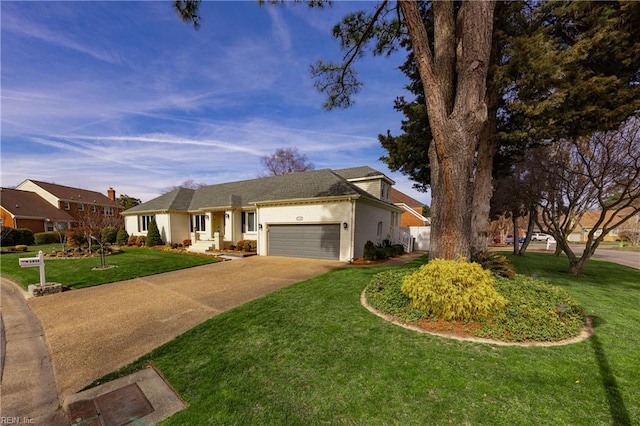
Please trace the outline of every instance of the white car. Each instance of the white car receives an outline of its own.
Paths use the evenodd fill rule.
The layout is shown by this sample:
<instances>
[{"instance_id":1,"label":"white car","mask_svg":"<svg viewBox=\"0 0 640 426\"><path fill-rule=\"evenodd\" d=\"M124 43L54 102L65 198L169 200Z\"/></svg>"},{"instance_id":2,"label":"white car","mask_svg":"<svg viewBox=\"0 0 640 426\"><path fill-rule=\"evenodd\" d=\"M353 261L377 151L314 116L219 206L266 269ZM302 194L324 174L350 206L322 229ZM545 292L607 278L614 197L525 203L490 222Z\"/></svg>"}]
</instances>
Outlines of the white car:
<instances>
[{"instance_id":1,"label":"white car","mask_svg":"<svg viewBox=\"0 0 640 426\"><path fill-rule=\"evenodd\" d=\"M555 239L551 236L547 234L543 233L533 233L531 239L533 241L546 241L555 242Z\"/></svg>"}]
</instances>

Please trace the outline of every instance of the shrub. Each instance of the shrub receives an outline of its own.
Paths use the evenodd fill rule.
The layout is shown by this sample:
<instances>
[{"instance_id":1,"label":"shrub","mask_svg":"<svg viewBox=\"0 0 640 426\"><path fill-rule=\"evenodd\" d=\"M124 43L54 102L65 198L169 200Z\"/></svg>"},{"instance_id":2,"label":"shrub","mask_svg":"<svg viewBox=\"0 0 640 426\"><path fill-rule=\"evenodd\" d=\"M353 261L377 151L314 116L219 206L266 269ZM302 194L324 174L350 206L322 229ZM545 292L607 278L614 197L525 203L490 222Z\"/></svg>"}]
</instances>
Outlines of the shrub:
<instances>
[{"instance_id":1,"label":"shrub","mask_svg":"<svg viewBox=\"0 0 640 426\"><path fill-rule=\"evenodd\" d=\"M247 251L255 251L257 247L257 240L242 240L238 241L237 246L236 246L238 250Z\"/></svg>"},{"instance_id":2,"label":"shrub","mask_svg":"<svg viewBox=\"0 0 640 426\"><path fill-rule=\"evenodd\" d=\"M160 245L164 245L155 219L154 217L149 223L147 231L147 236L145 244L147 247L151 247Z\"/></svg>"},{"instance_id":3,"label":"shrub","mask_svg":"<svg viewBox=\"0 0 640 426\"><path fill-rule=\"evenodd\" d=\"M138 236L136 236L135 245L142 247L141 246L146 246L146 237L142 235Z\"/></svg>"},{"instance_id":4,"label":"shrub","mask_svg":"<svg viewBox=\"0 0 640 426\"><path fill-rule=\"evenodd\" d=\"M66 232L67 245L70 247L80 247L87 242L85 237L83 233L80 229L75 228Z\"/></svg>"},{"instance_id":5,"label":"shrub","mask_svg":"<svg viewBox=\"0 0 640 426\"><path fill-rule=\"evenodd\" d=\"M184 239L182 243L183 245L183 246L187 247L192 245L192 243L191 239L185 239L185 241Z\"/></svg>"},{"instance_id":6,"label":"shrub","mask_svg":"<svg viewBox=\"0 0 640 426\"><path fill-rule=\"evenodd\" d=\"M26 252L27 250L27 245L16 245L13 249L14 252Z\"/></svg>"},{"instance_id":7,"label":"shrub","mask_svg":"<svg viewBox=\"0 0 640 426\"><path fill-rule=\"evenodd\" d=\"M114 227L110 226L106 226L108 227L103 228L101 232L101 237L103 242L111 244L115 243L117 238L118 229Z\"/></svg>"},{"instance_id":8,"label":"shrub","mask_svg":"<svg viewBox=\"0 0 640 426\"><path fill-rule=\"evenodd\" d=\"M504 306L507 302L494 288L491 273L485 270L477 263L470 263L463 259L454 261L435 259L405 278L401 290L411 299L412 307L426 311L430 316L449 320L476 320L487 316L492 312Z\"/></svg>"},{"instance_id":9,"label":"shrub","mask_svg":"<svg viewBox=\"0 0 640 426\"><path fill-rule=\"evenodd\" d=\"M376 248L373 243L374 242L368 241L365 244L364 248L363 257L365 260L372 261L376 259L377 255L376 250Z\"/></svg>"},{"instance_id":10,"label":"shrub","mask_svg":"<svg viewBox=\"0 0 640 426\"><path fill-rule=\"evenodd\" d=\"M380 247L376 247L376 259L381 260L383 260L387 258L388 257L386 248Z\"/></svg>"},{"instance_id":11,"label":"shrub","mask_svg":"<svg viewBox=\"0 0 640 426\"><path fill-rule=\"evenodd\" d=\"M132 235L131 234L128 238L127 245L131 246L138 245L139 245L138 240L138 236Z\"/></svg>"},{"instance_id":12,"label":"shrub","mask_svg":"<svg viewBox=\"0 0 640 426\"><path fill-rule=\"evenodd\" d=\"M394 255L400 255L404 254L404 246L401 244L396 244L392 246Z\"/></svg>"},{"instance_id":13,"label":"shrub","mask_svg":"<svg viewBox=\"0 0 640 426\"><path fill-rule=\"evenodd\" d=\"M13 228L7 228L3 227L2 230L3 234L3 238L1 242L2 246L9 247L7 246L22 245L34 245L34 233L30 229L22 228L15 229Z\"/></svg>"},{"instance_id":14,"label":"shrub","mask_svg":"<svg viewBox=\"0 0 640 426\"><path fill-rule=\"evenodd\" d=\"M52 244L60 242L60 237L59 233L54 231L44 232L34 234L34 240L36 245Z\"/></svg>"},{"instance_id":15,"label":"shrub","mask_svg":"<svg viewBox=\"0 0 640 426\"><path fill-rule=\"evenodd\" d=\"M511 262L503 255L496 253L482 252L472 256L472 261L480 264L483 268L492 272L495 276L499 276L507 278L514 278L517 274Z\"/></svg>"},{"instance_id":16,"label":"shrub","mask_svg":"<svg viewBox=\"0 0 640 426\"><path fill-rule=\"evenodd\" d=\"M116 243L119 245L124 245L128 244L129 236L127 232L124 227L120 227L118 230L116 237Z\"/></svg>"}]
</instances>

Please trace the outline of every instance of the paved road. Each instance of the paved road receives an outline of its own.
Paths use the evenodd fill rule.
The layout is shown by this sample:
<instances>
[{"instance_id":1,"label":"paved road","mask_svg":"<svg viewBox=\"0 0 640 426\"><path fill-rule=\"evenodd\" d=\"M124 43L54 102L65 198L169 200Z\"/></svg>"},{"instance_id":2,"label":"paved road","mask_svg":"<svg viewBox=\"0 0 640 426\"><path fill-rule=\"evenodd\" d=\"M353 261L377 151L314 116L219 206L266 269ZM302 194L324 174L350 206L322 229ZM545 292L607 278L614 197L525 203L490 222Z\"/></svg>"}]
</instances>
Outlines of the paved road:
<instances>
[{"instance_id":1,"label":"paved road","mask_svg":"<svg viewBox=\"0 0 640 426\"><path fill-rule=\"evenodd\" d=\"M635 252L611 249L598 248L592 258L604 260L639 269L640 269L640 252Z\"/></svg>"},{"instance_id":2,"label":"paved road","mask_svg":"<svg viewBox=\"0 0 640 426\"><path fill-rule=\"evenodd\" d=\"M1 395L0 414L1 418L19 418L21 423L33 422L35 424L58 425L69 424L58 410L59 402L54 374L48 350L40 323L29 307L20 288L10 282L0 278L2 307L1 311L2 323L1 338L2 342L2 356L0 376Z\"/></svg>"}]
</instances>

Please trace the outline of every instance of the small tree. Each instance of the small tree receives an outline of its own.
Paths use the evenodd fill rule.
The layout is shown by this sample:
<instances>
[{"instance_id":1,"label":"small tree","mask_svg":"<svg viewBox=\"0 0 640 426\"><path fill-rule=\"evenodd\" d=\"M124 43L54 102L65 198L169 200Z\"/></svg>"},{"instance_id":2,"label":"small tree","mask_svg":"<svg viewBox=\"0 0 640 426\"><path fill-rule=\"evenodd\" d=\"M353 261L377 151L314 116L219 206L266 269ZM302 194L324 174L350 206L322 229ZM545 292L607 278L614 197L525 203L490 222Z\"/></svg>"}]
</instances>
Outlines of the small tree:
<instances>
[{"instance_id":1,"label":"small tree","mask_svg":"<svg viewBox=\"0 0 640 426\"><path fill-rule=\"evenodd\" d=\"M119 245L127 245L128 243L129 236L127 232L124 227L120 227L117 233L116 239L116 243Z\"/></svg>"},{"instance_id":2,"label":"small tree","mask_svg":"<svg viewBox=\"0 0 640 426\"><path fill-rule=\"evenodd\" d=\"M540 193L538 226L552 235L557 242L558 248L566 254L570 261L569 273L577 275L608 233L622 225L640 212L640 119L632 119L618 130L596 134L589 138L581 138L561 141L553 145L539 163L538 177L537 181L540 185ZM576 256L569 244L568 236L576 229L586 211L598 212L593 228L587 232L585 247L581 257Z\"/></svg>"},{"instance_id":3,"label":"small tree","mask_svg":"<svg viewBox=\"0 0 640 426\"><path fill-rule=\"evenodd\" d=\"M149 223L147 232L147 236L145 244L147 247L151 247L164 244L163 243L156 221L154 217Z\"/></svg>"}]
</instances>

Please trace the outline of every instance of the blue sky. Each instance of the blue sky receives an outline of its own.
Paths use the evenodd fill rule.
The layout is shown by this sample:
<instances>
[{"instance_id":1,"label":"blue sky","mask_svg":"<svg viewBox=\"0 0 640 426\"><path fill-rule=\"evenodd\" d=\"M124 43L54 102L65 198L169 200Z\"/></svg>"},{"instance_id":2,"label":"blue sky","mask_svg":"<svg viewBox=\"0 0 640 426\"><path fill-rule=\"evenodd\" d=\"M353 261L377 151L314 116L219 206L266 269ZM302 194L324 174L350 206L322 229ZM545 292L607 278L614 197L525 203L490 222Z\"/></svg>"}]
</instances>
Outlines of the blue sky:
<instances>
[{"instance_id":1,"label":"blue sky","mask_svg":"<svg viewBox=\"0 0 640 426\"><path fill-rule=\"evenodd\" d=\"M365 56L357 68L365 84L352 109L327 111L322 108L323 96L315 90L308 67L319 59L340 59L339 42L331 37L331 28L349 11L371 7L369 2L335 2L333 8L317 10L298 4L259 6L253 1L204 2L201 9L202 20L199 32L178 18L169 2L0 2L1 21L1 147L1 186L14 186L28 178L105 192L108 187L146 201L158 195L162 189L190 180L210 184L255 178L261 170L260 156L271 154L279 147L295 147L320 169L370 165L394 179L398 189L428 204L429 195L412 190L412 182L398 173L391 173L379 157L385 154L376 137L380 132L398 134L402 115L393 110L393 99L404 92L405 78L397 68L405 58L403 52L389 58Z\"/></svg>"}]
</instances>

